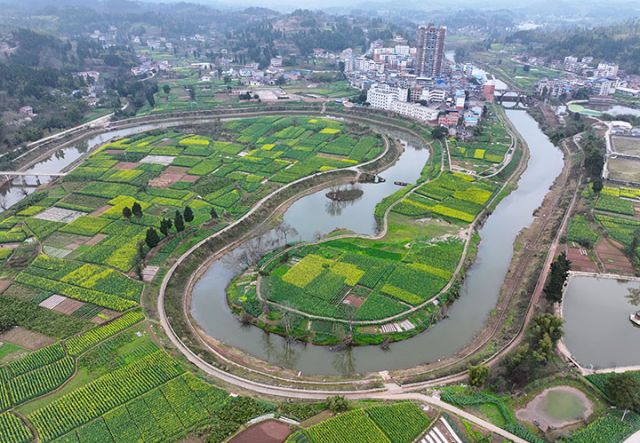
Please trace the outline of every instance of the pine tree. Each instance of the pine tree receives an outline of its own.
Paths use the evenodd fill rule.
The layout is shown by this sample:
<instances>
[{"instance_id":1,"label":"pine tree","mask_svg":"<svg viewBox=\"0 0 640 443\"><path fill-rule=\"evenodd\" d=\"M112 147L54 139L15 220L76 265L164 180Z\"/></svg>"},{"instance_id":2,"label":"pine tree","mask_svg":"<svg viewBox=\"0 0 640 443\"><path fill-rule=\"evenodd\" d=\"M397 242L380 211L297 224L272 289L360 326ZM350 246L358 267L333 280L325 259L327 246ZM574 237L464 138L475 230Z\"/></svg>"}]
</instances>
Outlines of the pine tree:
<instances>
[{"instance_id":1,"label":"pine tree","mask_svg":"<svg viewBox=\"0 0 640 443\"><path fill-rule=\"evenodd\" d=\"M160 227L160 231L163 235L167 236L173 224L171 220L169 219L164 218L161 220Z\"/></svg>"},{"instance_id":2,"label":"pine tree","mask_svg":"<svg viewBox=\"0 0 640 443\"><path fill-rule=\"evenodd\" d=\"M142 217L143 213L142 212L142 208L140 204L137 201L133 203L132 208L132 214L139 218Z\"/></svg>"},{"instance_id":3,"label":"pine tree","mask_svg":"<svg viewBox=\"0 0 640 443\"><path fill-rule=\"evenodd\" d=\"M218 215L217 212L213 206L210 211L211 220L212 219L218 219Z\"/></svg>"},{"instance_id":4,"label":"pine tree","mask_svg":"<svg viewBox=\"0 0 640 443\"><path fill-rule=\"evenodd\" d=\"M184 217L184 220L189 223L193 221L194 219L194 215L192 209L188 206L186 206L183 213Z\"/></svg>"},{"instance_id":5,"label":"pine tree","mask_svg":"<svg viewBox=\"0 0 640 443\"><path fill-rule=\"evenodd\" d=\"M122 210L122 214L126 219L130 219L131 215L132 217L132 212L130 208L125 206Z\"/></svg>"},{"instance_id":6,"label":"pine tree","mask_svg":"<svg viewBox=\"0 0 640 443\"><path fill-rule=\"evenodd\" d=\"M177 209L176 211L174 220L174 224L177 232L181 232L185 230L184 220L182 215Z\"/></svg>"},{"instance_id":7,"label":"pine tree","mask_svg":"<svg viewBox=\"0 0 640 443\"><path fill-rule=\"evenodd\" d=\"M157 232L154 228L151 227L147 229L145 241L148 247L151 249L158 245L160 241L160 239Z\"/></svg>"}]
</instances>

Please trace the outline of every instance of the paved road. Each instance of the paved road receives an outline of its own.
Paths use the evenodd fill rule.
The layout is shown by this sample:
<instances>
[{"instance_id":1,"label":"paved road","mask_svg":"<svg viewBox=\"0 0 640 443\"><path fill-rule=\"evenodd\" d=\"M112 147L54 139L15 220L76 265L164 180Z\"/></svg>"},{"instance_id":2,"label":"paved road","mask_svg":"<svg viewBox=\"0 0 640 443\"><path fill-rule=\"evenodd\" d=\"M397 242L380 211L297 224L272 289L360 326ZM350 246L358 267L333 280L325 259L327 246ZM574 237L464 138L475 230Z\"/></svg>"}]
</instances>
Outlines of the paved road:
<instances>
[{"instance_id":1,"label":"paved road","mask_svg":"<svg viewBox=\"0 0 640 443\"><path fill-rule=\"evenodd\" d=\"M640 431L637 432L633 434L624 441L624 443L640 443Z\"/></svg>"}]
</instances>

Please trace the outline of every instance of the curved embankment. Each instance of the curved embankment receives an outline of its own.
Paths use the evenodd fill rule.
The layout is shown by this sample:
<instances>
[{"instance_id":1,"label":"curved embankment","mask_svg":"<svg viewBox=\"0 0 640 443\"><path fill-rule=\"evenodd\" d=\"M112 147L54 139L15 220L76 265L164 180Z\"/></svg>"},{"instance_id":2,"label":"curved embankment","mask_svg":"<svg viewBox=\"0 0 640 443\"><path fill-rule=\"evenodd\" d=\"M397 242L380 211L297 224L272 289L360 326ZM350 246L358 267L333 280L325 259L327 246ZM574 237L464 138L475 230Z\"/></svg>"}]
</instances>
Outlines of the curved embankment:
<instances>
[{"instance_id":1,"label":"curved embankment","mask_svg":"<svg viewBox=\"0 0 640 443\"><path fill-rule=\"evenodd\" d=\"M306 384L311 385L319 382L310 380L290 379L275 377L271 374L265 374L264 372L246 368L242 368L254 375L257 371L261 376L265 376L275 380L278 383L287 382L295 385ZM200 337L200 344L201 344L210 351L214 352L225 364L232 364L239 366L238 364L233 362L228 359L213 346L212 346ZM183 351L188 348L182 341L177 338L177 334L173 330L169 330L168 333L176 345ZM164 296L168 279L165 279L163 287L161 290L161 300ZM163 325L166 329L171 327L167 321L163 321ZM166 319L166 314L161 311L161 318ZM204 360L200 360L201 364L209 365ZM192 359L195 355L193 352L189 351ZM158 307L164 311L163 305ZM448 377L449 381L455 378ZM184 314L189 315L186 311ZM439 379L442 381L446 379ZM515 172L521 172L520 170ZM326 384L332 384L331 382ZM162 301L159 302L161 305ZM216 367L211 365L209 366Z\"/></svg>"},{"instance_id":2,"label":"curved embankment","mask_svg":"<svg viewBox=\"0 0 640 443\"><path fill-rule=\"evenodd\" d=\"M325 395L338 392L355 396L362 395L372 395L382 389L369 389L357 391L351 390L339 390L340 383L327 382L327 386L333 386L334 389L304 389L292 387L275 386L271 383L279 384L285 382L297 385L314 385L323 384L310 380L296 380L280 378L267 374L270 383L257 382L228 372L208 363L199 357L180 341L175 334L169 331L169 335L172 341L187 357L191 361L206 372L239 387L271 395L281 395L305 398L309 395ZM401 388L391 383L385 386L386 391L404 390L404 391L421 389L435 385L463 380L466 376L463 370L452 375L434 378L430 380L405 385ZM507 344L484 361L488 364L494 364L499 358L518 344L523 339L525 327L532 316L537 298L535 296L528 306L524 321L517 334ZM551 212L555 211L564 216L562 225L565 227L569 212L565 213L562 209L557 207L557 200L552 200L546 205L551 208ZM546 250L547 261L553 258L554 250L560 238L561 229L554 238L551 250ZM553 228L548 226L551 213L545 211L539 231ZM541 276L536 287L535 295L539 297L545 276ZM566 180L556 180L555 188L566 186ZM494 335L488 335L476 349L488 343ZM166 317L163 313L164 327L171 327L166 323ZM492 330L492 334L499 333L500 328ZM536 218L533 223L541 222L540 218ZM566 166L571 162L565 162L565 173L568 169ZM568 174L562 174L565 179Z\"/></svg>"},{"instance_id":3,"label":"curved embankment","mask_svg":"<svg viewBox=\"0 0 640 443\"><path fill-rule=\"evenodd\" d=\"M453 285L461 279L464 266L469 254L469 249L472 243L473 234L489 213L489 208L493 207L502 196L504 191L511 185L511 180L506 180L502 186L496 190L484 207L469 225L463 230L461 235L465 242L460 258L452 275L444 287L438 292L421 303L407 310L397 314L376 320L347 320L310 314L267 299L262 295L262 277L259 272L256 283L256 289L257 295L260 300L281 310L288 311L312 320L324 320L339 323L362 326L367 325L380 325L392 322L406 317L424 308L452 289ZM380 240L387 236L388 228L388 219L391 212L401 201L417 191L421 186L440 177L445 169L445 156L441 155L441 169L435 177L415 185L405 194L386 208L382 218L382 229L376 235L356 234L345 234L322 239L317 241L300 244L287 248L275 255L261 266L260 270L264 269L275 260L279 259L283 254L306 245L316 245L341 239L356 238L368 240ZM500 167L498 171L489 176L477 176L478 180L488 179L498 174L507 167L509 163L505 161ZM447 155L449 168L451 170L451 158L446 141L441 145ZM515 139L509 130L511 137L510 150L515 148ZM511 154L509 160L513 159Z\"/></svg>"},{"instance_id":4,"label":"curved embankment","mask_svg":"<svg viewBox=\"0 0 640 443\"><path fill-rule=\"evenodd\" d=\"M172 278L178 268L195 252L204 247L208 242L225 234L249 219L272 199L298 184L310 181L317 177L343 173L345 169L316 174L297 180L273 192L260 201L245 215L231 225L196 244L178 259L168 271L164 278L160 287L157 308L161 322L171 340L182 350L189 348L180 338L168 320L164 303L167 289ZM235 365L252 374L278 380L280 382L293 382L297 384L323 384L323 382L315 380L307 381L282 378L269 373L241 366L221 353L199 334L195 327L191 324L188 309L188 298L182 294L184 301L182 314L187 321L190 332L194 334L201 345L206 348L225 364ZM216 254L198 265L198 269L193 272L189 280L185 285L189 294L193 282L198 278L198 271L206 267L207 263L234 247L245 238L245 234L240 238L235 240L219 249L215 249ZM374 167L377 163L384 162L386 157L390 157L394 161L393 155L389 155L389 142L385 136L385 151L377 159L349 168L353 170L369 166ZM392 129L404 131L414 137L418 137L428 144L418 133L412 130L387 122L386 126ZM371 382L370 378L362 380L337 382L339 384L365 384ZM275 213L282 206L289 204L291 200L297 198L297 195L293 195L270 211ZM265 214L265 218L252 227L252 231L264 224L271 214ZM366 119L380 127L381 123L372 119ZM307 115L314 114L307 112L303 113ZM354 119L360 122L364 119ZM326 384L336 384L335 381ZM191 356L195 355L190 349ZM184 287L179 288L184 292Z\"/></svg>"}]
</instances>

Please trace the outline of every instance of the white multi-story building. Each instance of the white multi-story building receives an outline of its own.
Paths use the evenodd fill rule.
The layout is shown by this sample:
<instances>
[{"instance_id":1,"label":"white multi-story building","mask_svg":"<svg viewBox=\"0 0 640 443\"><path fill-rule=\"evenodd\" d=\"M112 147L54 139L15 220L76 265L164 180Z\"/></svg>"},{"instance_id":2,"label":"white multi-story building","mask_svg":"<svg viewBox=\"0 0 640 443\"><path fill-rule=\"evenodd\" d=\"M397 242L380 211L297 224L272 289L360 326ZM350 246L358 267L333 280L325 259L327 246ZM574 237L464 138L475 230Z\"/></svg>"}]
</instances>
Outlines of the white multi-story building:
<instances>
[{"instance_id":1,"label":"white multi-story building","mask_svg":"<svg viewBox=\"0 0 640 443\"><path fill-rule=\"evenodd\" d=\"M438 110L423 106L416 103L402 102L397 100L391 101L391 108L388 110L419 121L429 122L437 120L439 114Z\"/></svg>"},{"instance_id":2,"label":"white multi-story building","mask_svg":"<svg viewBox=\"0 0 640 443\"><path fill-rule=\"evenodd\" d=\"M394 88L387 85L383 85L379 86L374 86L369 89L367 93L367 101L373 108L387 110L391 110L391 103L394 101L406 102L408 98L408 90L403 88Z\"/></svg>"},{"instance_id":3,"label":"white multi-story building","mask_svg":"<svg viewBox=\"0 0 640 443\"><path fill-rule=\"evenodd\" d=\"M425 100L429 102L434 102L441 103L445 101L447 95L445 89L426 89L421 92L420 100Z\"/></svg>"},{"instance_id":4,"label":"white multi-story building","mask_svg":"<svg viewBox=\"0 0 640 443\"><path fill-rule=\"evenodd\" d=\"M603 77L613 77L617 76L619 68L617 64L601 63L599 63L596 72L598 76Z\"/></svg>"},{"instance_id":5,"label":"white multi-story building","mask_svg":"<svg viewBox=\"0 0 640 443\"><path fill-rule=\"evenodd\" d=\"M417 120L428 122L436 120L438 116L437 110L422 106L420 104L408 102L408 96L409 90L404 88L396 87L391 87L387 85L378 85L370 88L367 94L367 100L372 108L394 112L407 117Z\"/></svg>"}]
</instances>

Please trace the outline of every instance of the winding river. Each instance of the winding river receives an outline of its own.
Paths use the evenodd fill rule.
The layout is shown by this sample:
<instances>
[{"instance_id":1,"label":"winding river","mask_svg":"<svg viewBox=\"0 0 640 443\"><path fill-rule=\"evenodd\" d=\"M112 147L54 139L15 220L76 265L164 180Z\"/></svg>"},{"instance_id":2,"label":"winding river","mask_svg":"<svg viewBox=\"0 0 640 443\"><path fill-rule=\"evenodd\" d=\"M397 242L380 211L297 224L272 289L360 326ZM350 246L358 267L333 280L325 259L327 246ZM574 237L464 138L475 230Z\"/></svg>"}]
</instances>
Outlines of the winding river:
<instances>
[{"instance_id":1,"label":"winding river","mask_svg":"<svg viewBox=\"0 0 640 443\"><path fill-rule=\"evenodd\" d=\"M561 152L551 144L532 117L523 111L508 110L507 116L528 144L530 152L528 167L518 182L518 188L501 202L480 230L481 241L476 262L470 268L462 288L460 298L451 307L448 318L438 323L425 332L408 340L392 344L388 351L372 346L335 351L330 348L303 344L289 344L283 338L252 326L244 326L234 317L226 303L225 289L229 283L255 256L255 250L267 251L283 243L282 230L274 229L253 240L252 246L243 246L212 263L194 287L191 312L198 325L210 336L270 363L314 375L342 375L412 367L447 357L468 343L483 326L496 304L501 286L512 258L513 244L518 233L532 222L534 210L538 207L562 168L563 160ZM395 190L394 181L415 182L428 158L428 151L413 140L403 139L406 149L396 164L381 174L388 181L384 184L362 184L363 197L343 207L337 207L325 197L326 189L303 197L294 203L283 216L283 223L294 229L298 240L312 240L319 234L326 234L337 228L346 228L359 233L372 234L375 230L373 208L382 198ZM290 234L289 242L295 234Z\"/></svg>"},{"instance_id":2,"label":"winding river","mask_svg":"<svg viewBox=\"0 0 640 443\"><path fill-rule=\"evenodd\" d=\"M496 303L501 285L512 257L513 243L519 231L531 223L533 214L562 168L562 154L548 140L531 117L525 112L507 110L507 116L529 145L530 159L527 169L519 180L518 189L502 201L480 230L481 240L476 261L469 270L459 298L449 310L449 317L416 337L394 344L386 351L374 346L335 351L330 348L299 344L288 344L282 337L267 334L255 327L242 325L227 308L225 287L255 255L255 251L265 252L283 243L283 231L288 232L288 241L295 239L308 241L339 228L365 234L374 234L376 229L373 213L376 204L399 188L393 181L415 182L429 157L429 151L417 140L408 138L405 133L389 134L403 141L405 149L398 162L382 173L386 183L359 185L364 194L357 201L338 203L326 199L326 189L299 199L283 214L283 223L288 229L274 229L253 240L252 247L243 246L212 263L193 290L192 315L204 331L223 342L276 365L296 369L307 374L326 374L341 375L411 367L423 363L432 362L450 355L467 344L482 327ZM148 124L101 134L75 146L62 149L32 167L33 171L59 172L68 168L89 151L112 139L176 124ZM5 207L13 205L35 189L36 178L17 179L0 191L0 197ZM41 176L40 183L46 182L48 178ZM21 185L22 180L31 188Z\"/></svg>"}]
</instances>

